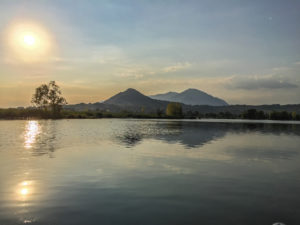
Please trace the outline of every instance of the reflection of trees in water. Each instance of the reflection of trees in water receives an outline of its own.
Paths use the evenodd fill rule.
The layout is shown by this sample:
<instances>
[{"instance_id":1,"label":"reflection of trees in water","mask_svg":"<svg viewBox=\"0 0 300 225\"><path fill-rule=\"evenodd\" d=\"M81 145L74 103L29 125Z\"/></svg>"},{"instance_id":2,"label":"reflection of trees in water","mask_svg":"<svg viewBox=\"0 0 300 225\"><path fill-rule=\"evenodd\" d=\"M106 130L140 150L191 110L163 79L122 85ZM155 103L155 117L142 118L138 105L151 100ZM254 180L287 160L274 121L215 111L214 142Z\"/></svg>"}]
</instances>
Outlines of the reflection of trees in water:
<instances>
[{"instance_id":1,"label":"reflection of trees in water","mask_svg":"<svg viewBox=\"0 0 300 225\"><path fill-rule=\"evenodd\" d=\"M135 125L131 127L129 123L128 126L123 127L120 129L116 130L114 134L115 138L119 144L120 143L125 146L128 147L132 147L141 142L144 137L145 139L146 134L143 130L142 126Z\"/></svg>"},{"instance_id":2,"label":"reflection of trees in water","mask_svg":"<svg viewBox=\"0 0 300 225\"><path fill-rule=\"evenodd\" d=\"M271 134L276 135L285 134L300 135L300 125L292 124L277 124L255 123L227 123L205 122L172 121L131 121L125 127L121 128L116 136L117 140L128 147L131 147L139 143L144 139L153 139L162 140L170 143L174 143L178 142L188 148L198 147L225 136L227 132L236 133L245 133L250 132L250 133Z\"/></svg>"},{"instance_id":3,"label":"reflection of trees in water","mask_svg":"<svg viewBox=\"0 0 300 225\"><path fill-rule=\"evenodd\" d=\"M142 142L142 135L135 132L129 131L130 132L126 132L122 137L120 137L123 143L125 143L128 147L133 146L140 142L141 140Z\"/></svg>"},{"instance_id":4,"label":"reflection of trees in water","mask_svg":"<svg viewBox=\"0 0 300 225\"><path fill-rule=\"evenodd\" d=\"M246 131L251 132L256 132L264 134L271 134L275 135L286 134L295 135L299 136L300 134L300 125L298 124L283 124L261 123L247 123L243 124L239 124L240 126L240 128L236 126L236 127L231 126L237 131L241 131L242 132Z\"/></svg>"},{"instance_id":5,"label":"reflection of trees in water","mask_svg":"<svg viewBox=\"0 0 300 225\"><path fill-rule=\"evenodd\" d=\"M36 156L37 156L48 154L51 158L53 153L57 147L58 139L56 135L57 125L59 121L53 120L42 120L44 121L39 121L40 131L37 136L35 142L32 146L32 154Z\"/></svg>"},{"instance_id":6,"label":"reflection of trees in water","mask_svg":"<svg viewBox=\"0 0 300 225\"><path fill-rule=\"evenodd\" d=\"M109 135L113 135L113 140L127 147L132 147L137 144L142 142L143 139L150 139L161 140L170 143L179 143L188 148L198 147L225 136L227 132L236 133L257 133L262 135L267 134L279 135L284 134L300 136L300 125L294 124L275 124L253 123L223 123L217 122L183 121L161 120L120 120L120 122L113 124L108 124L100 129L86 125L84 129L92 132L85 133L83 129L78 129L78 127L74 130L69 131L69 126L64 126L60 120L40 120L38 123L38 129L33 128L32 132L27 134L27 142L23 143L31 150L32 154L38 156L48 154L51 158L54 151L61 146L73 143L63 141L66 137L73 138L78 135L80 142L84 142L96 144L101 144L102 139L109 139ZM99 138L106 134L108 134L108 137ZM101 124L102 120L97 120L96 122Z\"/></svg>"}]
</instances>

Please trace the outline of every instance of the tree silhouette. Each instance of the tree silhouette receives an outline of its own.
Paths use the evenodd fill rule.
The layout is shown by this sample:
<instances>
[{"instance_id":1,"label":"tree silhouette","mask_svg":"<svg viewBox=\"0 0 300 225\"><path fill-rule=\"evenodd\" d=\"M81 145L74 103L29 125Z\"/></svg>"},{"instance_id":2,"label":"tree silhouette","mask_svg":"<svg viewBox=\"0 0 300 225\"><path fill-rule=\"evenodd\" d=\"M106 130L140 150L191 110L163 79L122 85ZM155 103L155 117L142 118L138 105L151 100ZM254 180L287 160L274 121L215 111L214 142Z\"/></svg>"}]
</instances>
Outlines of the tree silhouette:
<instances>
[{"instance_id":1,"label":"tree silhouette","mask_svg":"<svg viewBox=\"0 0 300 225\"><path fill-rule=\"evenodd\" d=\"M56 81L50 81L49 84L43 84L37 88L36 89L31 101L34 105L46 111L46 112L50 109L53 117L58 117L62 108L63 105L67 104L66 98L62 97L62 96L60 88L55 82Z\"/></svg>"}]
</instances>

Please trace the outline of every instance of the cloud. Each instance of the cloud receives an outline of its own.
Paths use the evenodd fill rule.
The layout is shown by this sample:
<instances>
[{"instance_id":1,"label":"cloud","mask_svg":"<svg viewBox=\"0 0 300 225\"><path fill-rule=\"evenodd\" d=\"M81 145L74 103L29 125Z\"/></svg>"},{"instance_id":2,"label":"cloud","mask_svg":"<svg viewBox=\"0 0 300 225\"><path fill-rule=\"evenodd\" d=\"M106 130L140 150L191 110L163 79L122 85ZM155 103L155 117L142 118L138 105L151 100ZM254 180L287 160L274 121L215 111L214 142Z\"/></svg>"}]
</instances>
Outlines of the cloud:
<instances>
[{"instance_id":1,"label":"cloud","mask_svg":"<svg viewBox=\"0 0 300 225\"><path fill-rule=\"evenodd\" d=\"M183 63L177 63L174 65L163 68L163 71L168 73L169 72L176 72L176 71L185 69L191 66L191 63L187 62Z\"/></svg>"},{"instance_id":2,"label":"cloud","mask_svg":"<svg viewBox=\"0 0 300 225\"><path fill-rule=\"evenodd\" d=\"M117 75L118 77L123 78L130 78L139 79L144 77L144 74L141 73L137 71L131 70L133 71L129 71L123 72Z\"/></svg>"},{"instance_id":3,"label":"cloud","mask_svg":"<svg viewBox=\"0 0 300 225\"><path fill-rule=\"evenodd\" d=\"M143 65L123 64L125 65L120 65L116 71L114 71L113 76L119 78L130 79L128 80L136 79L136 80L144 78L147 74L148 76L150 69Z\"/></svg>"},{"instance_id":4,"label":"cloud","mask_svg":"<svg viewBox=\"0 0 300 225\"><path fill-rule=\"evenodd\" d=\"M253 76L249 76L247 77L234 77L228 80L226 87L228 88L241 89L247 90L268 89L287 89L296 88L299 86L295 84L290 82L289 81L276 76L265 76L261 77Z\"/></svg>"},{"instance_id":5,"label":"cloud","mask_svg":"<svg viewBox=\"0 0 300 225\"><path fill-rule=\"evenodd\" d=\"M97 62L101 64L114 63L118 63L122 61L126 60L126 56L123 50L119 47L113 45L110 45L106 46L98 46L92 53L92 61Z\"/></svg>"}]
</instances>

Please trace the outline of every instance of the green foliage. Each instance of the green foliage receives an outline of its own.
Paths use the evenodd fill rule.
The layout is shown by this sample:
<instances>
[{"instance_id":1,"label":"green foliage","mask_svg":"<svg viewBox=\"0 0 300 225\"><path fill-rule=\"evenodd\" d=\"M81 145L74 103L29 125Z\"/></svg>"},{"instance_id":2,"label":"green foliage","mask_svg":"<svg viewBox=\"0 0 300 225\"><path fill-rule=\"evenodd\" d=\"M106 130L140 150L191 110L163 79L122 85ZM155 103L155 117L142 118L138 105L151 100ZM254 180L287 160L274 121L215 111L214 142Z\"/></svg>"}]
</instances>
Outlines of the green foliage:
<instances>
[{"instance_id":1,"label":"green foliage","mask_svg":"<svg viewBox=\"0 0 300 225\"><path fill-rule=\"evenodd\" d=\"M269 113L265 113L262 111L258 111L255 109L250 109L242 113L242 118L247 119L261 119L280 120L299 120L300 114L299 116L296 112L278 111L273 111Z\"/></svg>"},{"instance_id":2,"label":"green foliage","mask_svg":"<svg viewBox=\"0 0 300 225\"><path fill-rule=\"evenodd\" d=\"M63 96L62 98L60 87L56 85L55 81L50 81L49 84L43 84L37 88L36 89L31 102L36 106L41 109L42 109L46 112L50 109L52 113L52 117L56 118L60 116L60 112L62 108L63 105L67 104L66 100Z\"/></svg>"},{"instance_id":3,"label":"green foliage","mask_svg":"<svg viewBox=\"0 0 300 225\"><path fill-rule=\"evenodd\" d=\"M172 102L168 104L166 110L166 114L168 117L181 118L183 115L182 109L182 105L179 103Z\"/></svg>"},{"instance_id":4,"label":"green foliage","mask_svg":"<svg viewBox=\"0 0 300 225\"><path fill-rule=\"evenodd\" d=\"M297 113L296 112L292 112L291 115L293 120L296 120L297 118Z\"/></svg>"},{"instance_id":5,"label":"green foliage","mask_svg":"<svg viewBox=\"0 0 300 225\"><path fill-rule=\"evenodd\" d=\"M49 112L40 109L38 108L30 107L28 108L16 108L0 109L0 119L22 119L39 118L48 118L51 116Z\"/></svg>"},{"instance_id":6,"label":"green foliage","mask_svg":"<svg viewBox=\"0 0 300 225\"><path fill-rule=\"evenodd\" d=\"M292 120L293 118L293 117L292 113L286 112L287 111L278 112L274 111L269 114L269 119L274 120ZM294 117L297 118L297 116Z\"/></svg>"},{"instance_id":7,"label":"green foliage","mask_svg":"<svg viewBox=\"0 0 300 225\"><path fill-rule=\"evenodd\" d=\"M202 114L197 111L188 111L183 114L177 114L177 116L167 116L160 111L151 114L147 114L138 112L134 112L124 111L114 113L110 112L97 110L98 111L88 110L83 111L61 110L59 117L54 118L79 119L86 119L109 118L171 118L185 118L189 119L202 118L230 119L244 118L245 119L261 119L284 120L300 120L300 114L292 113L284 111L274 111L270 113L265 113L261 111L248 110L240 114L233 114L229 112L210 113ZM46 111L42 108L32 107L25 108L19 107L21 108L16 108L0 109L0 119L44 119L53 118L52 111Z\"/></svg>"},{"instance_id":8,"label":"green foliage","mask_svg":"<svg viewBox=\"0 0 300 225\"><path fill-rule=\"evenodd\" d=\"M254 119L261 120L266 119L268 118L268 114L267 116L263 111L258 111L255 109L250 109L248 110L243 113L242 114L242 118L245 119Z\"/></svg>"},{"instance_id":9,"label":"green foliage","mask_svg":"<svg viewBox=\"0 0 300 225\"><path fill-rule=\"evenodd\" d=\"M185 114L184 112L184 118L191 119L203 118L205 116L197 111L188 110Z\"/></svg>"}]
</instances>

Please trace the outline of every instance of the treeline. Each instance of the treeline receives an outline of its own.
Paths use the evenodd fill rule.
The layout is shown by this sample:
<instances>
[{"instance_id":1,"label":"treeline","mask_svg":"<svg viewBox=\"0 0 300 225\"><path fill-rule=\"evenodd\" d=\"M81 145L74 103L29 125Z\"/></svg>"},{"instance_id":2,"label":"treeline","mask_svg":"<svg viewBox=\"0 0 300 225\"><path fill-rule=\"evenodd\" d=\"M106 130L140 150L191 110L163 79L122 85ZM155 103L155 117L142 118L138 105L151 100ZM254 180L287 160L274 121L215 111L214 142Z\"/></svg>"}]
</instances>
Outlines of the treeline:
<instances>
[{"instance_id":1,"label":"treeline","mask_svg":"<svg viewBox=\"0 0 300 225\"><path fill-rule=\"evenodd\" d=\"M99 111L93 111L89 110L83 111L78 111L64 110L60 113L62 118L75 119L87 119L106 118L167 118L165 115L160 112L150 114L146 114L141 112L132 112L124 110L124 111L119 112Z\"/></svg>"},{"instance_id":2,"label":"treeline","mask_svg":"<svg viewBox=\"0 0 300 225\"><path fill-rule=\"evenodd\" d=\"M248 110L242 114L242 118L247 119L256 119L260 120L261 119L280 120L300 120L300 115L295 112L279 111L273 111L269 113L266 113L262 111L258 111L255 109L250 109Z\"/></svg>"},{"instance_id":3,"label":"treeline","mask_svg":"<svg viewBox=\"0 0 300 225\"><path fill-rule=\"evenodd\" d=\"M62 110L57 114L54 115L52 111L46 111L43 109L31 107L27 108L14 108L0 109L0 119L85 119L108 118L172 118L166 116L161 110L157 110L157 113L147 114L139 112L135 112L123 111L119 112L99 111L100 110L94 111L90 110L82 111Z\"/></svg>"},{"instance_id":4,"label":"treeline","mask_svg":"<svg viewBox=\"0 0 300 225\"><path fill-rule=\"evenodd\" d=\"M0 109L0 119L23 119L40 118L40 119L44 118L48 118L52 117L52 115L50 111L45 111L38 108L33 107L29 107L27 108L14 108Z\"/></svg>"},{"instance_id":5,"label":"treeline","mask_svg":"<svg viewBox=\"0 0 300 225\"><path fill-rule=\"evenodd\" d=\"M164 112L162 110L158 110L153 113L148 113L124 111L117 112L86 110L87 111L82 111L62 110L59 114L54 117L52 111L49 111L42 109L34 107L30 107L26 108L16 108L0 109L0 119L54 119L52 118L61 119L85 119L108 118L178 118L195 119L199 118L232 119L242 119L265 120L300 120L300 115L295 112L279 111L267 112L259 111L255 109L250 109L246 111L241 114L234 114L230 112L208 113L203 114L197 111L188 111L184 113L180 110L176 109L169 109Z\"/></svg>"},{"instance_id":6,"label":"treeline","mask_svg":"<svg viewBox=\"0 0 300 225\"><path fill-rule=\"evenodd\" d=\"M209 113L202 114L196 111L197 112L187 112L185 116L185 117L194 118L206 118L225 119L240 119L261 120L300 120L300 115L295 112L279 111L275 111L269 112L259 111L255 109L249 109L240 114L234 114L230 112Z\"/></svg>"}]
</instances>

